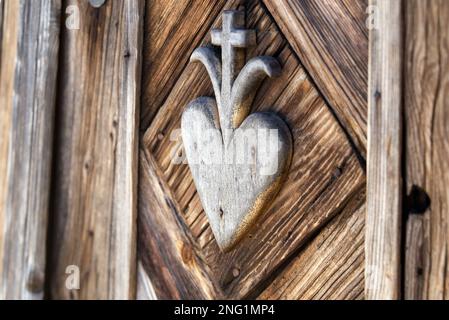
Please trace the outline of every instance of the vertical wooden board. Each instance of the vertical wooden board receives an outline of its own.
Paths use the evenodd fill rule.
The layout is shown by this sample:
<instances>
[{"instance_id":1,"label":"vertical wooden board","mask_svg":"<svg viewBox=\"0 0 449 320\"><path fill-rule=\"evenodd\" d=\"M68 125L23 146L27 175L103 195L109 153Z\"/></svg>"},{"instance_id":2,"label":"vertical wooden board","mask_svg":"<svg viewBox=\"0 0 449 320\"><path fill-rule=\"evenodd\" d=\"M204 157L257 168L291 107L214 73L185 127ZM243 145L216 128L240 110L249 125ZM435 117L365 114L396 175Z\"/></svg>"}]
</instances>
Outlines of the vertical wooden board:
<instances>
[{"instance_id":1,"label":"vertical wooden board","mask_svg":"<svg viewBox=\"0 0 449 320\"><path fill-rule=\"evenodd\" d=\"M349 135L362 156L366 157L367 90L368 56L368 30L365 25L368 0L279 0L275 1L262 0L275 20L304 66Z\"/></svg>"},{"instance_id":2,"label":"vertical wooden board","mask_svg":"<svg viewBox=\"0 0 449 320\"><path fill-rule=\"evenodd\" d=\"M406 21L405 44L405 68L404 73L405 89L406 159L407 191L408 195L407 246L405 272L405 299L449 299L449 195L448 191L449 179L447 164L449 157L449 53L449 2L442 0L410 0L405 2Z\"/></svg>"},{"instance_id":3,"label":"vertical wooden board","mask_svg":"<svg viewBox=\"0 0 449 320\"><path fill-rule=\"evenodd\" d=\"M99 8L94 8L86 1L71 1L66 3L79 9L80 30L64 29L62 47L62 65L60 95L58 100L56 152L54 178L54 195L51 267L51 297L59 299L126 299L135 297L135 256L136 236L138 132L141 43L143 20L144 0L108 1ZM66 289L66 268L69 264L79 267L81 278L79 291Z\"/></svg>"},{"instance_id":4,"label":"vertical wooden board","mask_svg":"<svg viewBox=\"0 0 449 320\"><path fill-rule=\"evenodd\" d=\"M3 15L4 9L4 0L0 0L0 75L1 73L1 59L2 53L1 55L2 50L2 46L3 32L3 21L4 19Z\"/></svg>"},{"instance_id":5,"label":"vertical wooden board","mask_svg":"<svg viewBox=\"0 0 449 320\"><path fill-rule=\"evenodd\" d=\"M368 110L367 210L365 248L365 293L367 299L396 299L400 297L401 230L402 208L402 176L401 172L402 132L402 95L402 0L371 0L371 4L377 9L377 19L375 25L370 34L369 91Z\"/></svg>"},{"instance_id":6,"label":"vertical wooden board","mask_svg":"<svg viewBox=\"0 0 449 320\"><path fill-rule=\"evenodd\" d=\"M3 34L1 50L0 101L1 108L0 167L0 224L1 230L0 239L0 299L41 299L44 294L44 288L46 261L46 245L52 152L53 127L57 69L58 65L60 0L45 0L43 1L9 1L0 3L3 13Z\"/></svg>"},{"instance_id":7,"label":"vertical wooden board","mask_svg":"<svg viewBox=\"0 0 449 320\"><path fill-rule=\"evenodd\" d=\"M259 299L321 300L325 299L334 300L345 300L362 299L364 295L364 225L366 208L365 203L365 191L363 187L336 217L332 219L328 225L323 228L320 233L302 248L300 252L260 295Z\"/></svg>"},{"instance_id":8,"label":"vertical wooden board","mask_svg":"<svg viewBox=\"0 0 449 320\"><path fill-rule=\"evenodd\" d=\"M423 257L425 248L423 246L424 239L423 228L424 220L422 216L418 214L410 214L406 221L406 233L405 237L406 245L405 249L404 282L404 299L409 300L417 300L423 298L424 272L424 257Z\"/></svg>"},{"instance_id":9,"label":"vertical wooden board","mask_svg":"<svg viewBox=\"0 0 449 320\"><path fill-rule=\"evenodd\" d=\"M0 142L0 227L2 231L0 238L0 248L3 248L4 235L3 237L5 226L4 224L6 213L4 209L6 205L6 198L8 187L7 171L9 154L10 132L12 124L12 109L14 86L15 65L12 63L5 63L5 61L15 61L17 49L17 39L19 15L19 9L17 0L13 2L3 3L3 12L4 16L3 25L8 26L6 35L0 39L0 48L8 48L8 50L0 50L0 107ZM3 261L3 251L5 250L0 249L0 261ZM2 264L0 264L0 269L2 269ZM8 11L8 15L4 14Z\"/></svg>"}]
</instances>

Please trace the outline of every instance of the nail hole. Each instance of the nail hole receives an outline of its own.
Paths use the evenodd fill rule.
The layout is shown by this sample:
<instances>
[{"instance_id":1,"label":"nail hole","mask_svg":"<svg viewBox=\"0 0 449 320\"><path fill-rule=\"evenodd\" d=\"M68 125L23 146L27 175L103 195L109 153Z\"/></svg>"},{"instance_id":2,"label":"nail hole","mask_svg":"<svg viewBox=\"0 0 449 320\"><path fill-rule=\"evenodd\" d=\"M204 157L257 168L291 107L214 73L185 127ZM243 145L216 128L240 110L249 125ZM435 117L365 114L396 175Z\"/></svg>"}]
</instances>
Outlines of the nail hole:
<instances>
[{"instance_id":1,"label":"nail hole","mask_svg":"<svg viewBox=\"0 0 449 320\"><path fill-rule=\"evenodd\" d=\"M431 204L431 200L429 196L426 191L422 188L416 185L413 185L409 194L407 198L408 209L410 213L417 214L422 214L429 208Z\"/></svg>"},{"instance_id":2,"label":"nail hole","mask_svg":"<svg viewBox=\"0 0 449 320\"><path fill-rule=\"evenodd\" d=\"M376 100L376 101L380 100L382 95L380 91L376 90L374 94L374 96Z\"/></svg>"},{"instance_id":3,"label":"nail hole","mask_svg":"<svg viewBox=\"0 0 449 320\"><path fill-rule=\"evenodd\" d=\"M219 208L219 215L221 219L223 218L224 214L224 212L222 208Z\"/></svg>"},{"instance_id":4,"label":"nail hole","mask_svg":"<svg viewBox=\"0 0 449 320\"><path fill-rule=\"evenodd\" d=\"M338 167L334 170L333 175L336 179L337 178L341 176L342 174L342 169L339 167Z\"/></svg>"},{"instance_id":5,"label":"nail hole","mask_svg":"<svg viewBox=\"0 0 449 320\"><path fill-rule=\"evenodd\" d=\"M423 274L423 268L418 267L416 271L417 271L417 275L420 276L424 275Z\"/></svg>"},{"instance_id":6,"label":"nail hole","mask_svg":"<svg viewBox=\"0 0 449 320\"><path fill-rule=\"evenodd\" d=\"M39 293L43 291L44 283L44 273L36 269L32 269L28 275L27 281L26 284L28 290L32 293Z\"/></svg>"}]
</instances>

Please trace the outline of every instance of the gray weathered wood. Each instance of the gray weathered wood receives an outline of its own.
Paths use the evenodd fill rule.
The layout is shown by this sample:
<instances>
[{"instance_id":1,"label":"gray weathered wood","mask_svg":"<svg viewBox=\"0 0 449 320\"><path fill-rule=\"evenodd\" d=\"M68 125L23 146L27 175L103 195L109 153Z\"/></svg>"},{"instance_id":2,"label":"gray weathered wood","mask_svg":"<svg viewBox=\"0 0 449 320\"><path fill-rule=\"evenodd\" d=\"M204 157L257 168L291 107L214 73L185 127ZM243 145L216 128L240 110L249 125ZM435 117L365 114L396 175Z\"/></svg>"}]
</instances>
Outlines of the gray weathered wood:
<instances>
[{"instance_id":1,"label":"gray weathered wood","mask_svg":"<svg viewBox=\"0 0 449 320\"><path fill-rule=\"evenodd\" d=\"M0 202L0 245L0 299L38 299L43 298L46 261L46 244L52 152L53 126L59 41L59 19L61 8L61 0L28 1L23 0L0 3L4 10L4 25L1 55L0 97L2 130L0 138L0 175L2 200Z\"/></svg>"},{"instance_id":2,"label":"gray weathered wood","mask_svg":"<svg viewBox=\"0 0 449 320\"><path fill-rule=\"evenodd\" d=\"M408 212L406 240L406 261L404 278L405 284L404 299L449 299L449 188L449 172L448 168L449 150L449 60L448 56L449 40L449 0L406 0L405 5L405 25L404 102L406 154L406 186L408 202Z\"/></svg>"},{"instance_id":3,"label":"gray weathered wood","mask_svg":"<svg viewBox=\"0 0 449 320\"><path fill-rule=\"evenodd\" d=\"M425 249L423 245L424 239L423 228L424 220L421 215L411 214L406 221L406 234L405 238L406 244L405 250L404 281L404 299L409 300L416 300L424 298L423 292L424 281L424 255ZM444 281L440 284L444 285Z\"/></svg>"},{"instance_id":4,"label":"gray weathered wood","mask_svg":"<svg viewBox=\"0 0 449 320\"><path fill-rule=\"evenodd\" d=\"M272 113L256 113L249 115L257 89L265 77L280 75L280 66L273 57L257 57L248 62L239 73L244 63L244 53L242 49L255 44L255 32L251 30L244 30L244 13L237 11L224 11L223 16L223 31L212 30L212 43L222 46L222 63L210 48L200 48L193 53L193 60L199 60L207 67L215 92L215 99L202 97L195 100L188 105L182 116L182 136L187 158L195 184L219 247L224 251L230 251L250 231L257 219L278 192L287 172L292 153L292 139L288 127L279 117Z\"/></svg>"},{"instance_id":5,"label":"gray weathered wood","mask_svg":"<svg viewBox=\"0 0 449 320\"><path fill-rule=\"evenodd\" d=\"M2 53L1 55L2 50L2 46L3 32L3 18L4 4L4 0L0 0L0 75L1 73L1 59Z\"/></svg>"},{"instance_id":6,"label":"gray weathered wood","mask_svg":"<svg viewBox=\"0 0 449 320\"><path fill-rule=\"evenodd\" d=\"M250 231L259 216L270 203L279 190L289 168L292 151L291 137L287 127L281 120L272 114L264 113L257 113L250 115L235 132L228 145L223 144L222 136L219 129L215 125L218 121L210 111L217 108L212 99L200 98L189 105L183 115L182 126L183 143L193 178L206 213L218 244L223 251L229 251ZM264 152L262 145L265 141L260 141L260 133L265 131L266 139L270 133L269 129L275 131L276 142L269 147L271 152ZM242 163L237 159L242 156Z\"/></svg>"},{"instance_id":7,"label":"gray weathered wood","mask_svg":"<svg viewBox=\"0 0 449 320\"><path fill-rule=\"evenodd\" d=\"M82 19L79 30L64 30L62 58L64 62L62 72L58 116L54 184L54 229L52 245L50 286L52 299L127 299L135 297L136 250L137 174L138 120L139 116L141 44L144 0L108 1L99 8L94 8L85 0L71 0L66 5L75 5L79 8ZM82 276L79 290L70 290L64 285L67 278L65 271L68 265L78 265Z\"/></svg>"},{"instance_id":8,"label":"gray weathered wood","mask_svg":"<svg viewBox=\"0 0 449 320\"><path fill-rule=\"evenodd\" d=\"M280 64L272 57L255 57L244 66L244 48L255 45L256 37L254 30L244 30L244 12L228 10L223 13L223 30L212 29L212 43L222 47L222 64L212 49L200 48L192 54L193 59L203 62L211 78L215 93L215 99L202 97L195 100L188 105L182 116L182 136L188 162L202 203L218 244L223 251L229 251L248 233L259 216L277 193L286 175L292 153L292 138L287 125L275 115L270 113L257 113L249 115L254 98L260 84L265 77L280 75ZM274 141L270 140L269 131L275 131Z\"/></svg>"},{"instance_id":9,"label":"gray weathered wood","mask_svg":"<svg viewBox=\"0 0 449 320\"><path fill-rule=\"evenodd\" d=\"M401 0L372 0L371 4L376 8L378 14L375 28L371 30L370 39L368 130L367 193L367 208L365 250L366 263L365 268L365 293L367 299L396 299L400 298L401 226L401 193L402 187L401 164L401 139L402 45L402 11Z\"/></svg>"}]
</instances>

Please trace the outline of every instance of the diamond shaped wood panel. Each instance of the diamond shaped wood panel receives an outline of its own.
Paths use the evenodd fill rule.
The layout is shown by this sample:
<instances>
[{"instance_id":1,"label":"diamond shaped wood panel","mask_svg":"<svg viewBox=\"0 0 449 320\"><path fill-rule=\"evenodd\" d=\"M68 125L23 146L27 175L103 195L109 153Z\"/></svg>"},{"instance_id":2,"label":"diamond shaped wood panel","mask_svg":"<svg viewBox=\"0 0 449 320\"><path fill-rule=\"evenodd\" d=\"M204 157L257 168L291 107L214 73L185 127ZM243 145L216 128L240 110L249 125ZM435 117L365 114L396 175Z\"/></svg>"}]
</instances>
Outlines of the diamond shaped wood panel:
<instances>
[{"instance_id":1,"label":"diamond shaped wood panel","mask_svg":"<svg viewBox=\"0 0 449 320\"><path fill-rule=\"evenodd\" d=\"M159 298L254 298L275 279L303 249L306 242L317 234L334 217L345 211L347 216L359 209L363 202L357 200L364 188L365 176L361 165L342 128L324 99L266 9L260 1L217 1L214 7L210 7L210 1L195 1L195 10L188 6L189 1L172 1L164 8L159 1L154 1L146 5L150 23L146 27L149 40L161 33L167 36L165 42L147 43L144 54L143 109L139 195L139 240L138 255L144 270L151 279ZM239 8L246 11L247 27L257 30L257 46L247 51L247 58L260 55L275 56L283 67L282 77L265 81L256 96L253 111L271 110L284 119L291 129L294 140L293 162L287 180L275 200L254 229L235 250L227 254L221 253L215 241L198 197L188 166L172 159L182 159L183 153L179 130L182 111L189 102L199 96L213 96L213 90L206 72L200 64L188 64L188 57L198 45L210 43L209 32L212 26L219 27L221 23L221 11L226 8Z\"/></svg>"}]
</instances>

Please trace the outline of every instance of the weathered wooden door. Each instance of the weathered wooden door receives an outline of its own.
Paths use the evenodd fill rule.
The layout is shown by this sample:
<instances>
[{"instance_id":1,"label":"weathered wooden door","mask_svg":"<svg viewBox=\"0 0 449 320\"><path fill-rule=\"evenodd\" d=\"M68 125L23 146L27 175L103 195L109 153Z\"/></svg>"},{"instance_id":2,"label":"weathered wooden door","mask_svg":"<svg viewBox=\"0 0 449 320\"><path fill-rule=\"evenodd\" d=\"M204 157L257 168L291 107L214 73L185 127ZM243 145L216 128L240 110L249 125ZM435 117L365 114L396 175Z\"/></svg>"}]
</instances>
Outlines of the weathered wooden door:
<instances>
[{"instance_id":1,"label":"weathered wooden door","mask_svg":"<svg viewBox=\"0 0 449 320\"><path fill-rule=\"evenodd\" d=\"M0 299L124 299L147 298L372 299L449 299L448 159L449 87L448 31L449 1L443 0L103 0L0 0ZM264 55L275 57L283 67L280 77L265 80L256 94L251 112L268 111L275 113L287 124L293 137L293 158L285 183L250 233L230 252L222 254L216 243L184 157L180 118L188 103L198 97L215 94L204 66L188 62L194 49L211 43L210 30L221 27L223 11L229 9L238 9L246 14L246 28L256 30L257 44L246 50L246 59Z\"/></svg>"},{"instance_id":2,"label":"weathered wooden door","mask_svg":"<svg viewBox=\"0 0 449 320\"><path fill-rule=\"evenodd\" d=\"M365 24L368 0L319 1L305 0L194 1L182 0L147 0L144 33L138 200L138 298L147 298L155 293L158 298L204 298L341 299L363 299L364 285L364 254L366 126L367 107L368 30ZM293 135L294 149L293 159L287 180L272 204L251 233L231 253L223 254L217 246L194 185L188 165L174 160L182 156L182 143L179 130L182 111L190 101L200 96L213 96L212 86L203 65L189 63L189 57L195 48L210 43L211 27L221 27L221 13L227 9L239 9L246 13L246 27L257 31L257 45L247 51L247 59L261 55L275 56L283 68L280 78L266 80L256 95L253 111L267 110L275 112L286 121Z\"/></svg>"}]
</instances>

